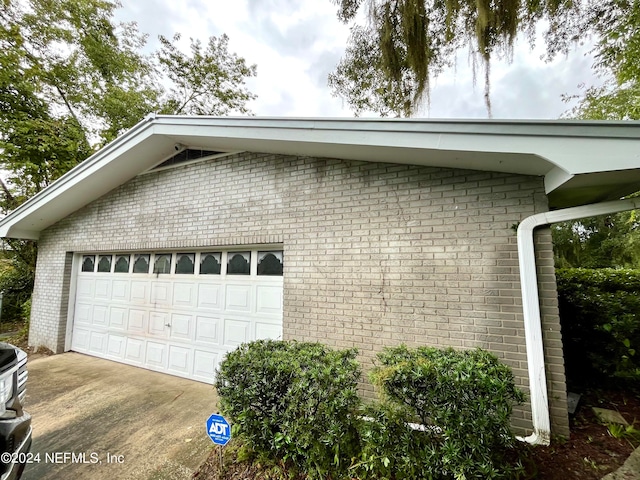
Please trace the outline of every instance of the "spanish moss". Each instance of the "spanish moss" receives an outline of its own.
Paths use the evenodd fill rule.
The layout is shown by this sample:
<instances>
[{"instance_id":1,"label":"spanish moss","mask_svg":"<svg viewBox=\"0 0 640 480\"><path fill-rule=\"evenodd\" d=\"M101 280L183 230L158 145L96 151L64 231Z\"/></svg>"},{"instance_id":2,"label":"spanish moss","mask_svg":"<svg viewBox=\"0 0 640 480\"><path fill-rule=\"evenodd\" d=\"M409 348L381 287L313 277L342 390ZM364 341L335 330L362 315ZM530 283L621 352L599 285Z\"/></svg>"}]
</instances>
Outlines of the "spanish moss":
<instances>
[{"instance_id":1,"label":"spanish moss","mask_svg":"<svg viewBox=\"0 0 640 480\"><path fill-rule=\"evenodd\" d=\"M332 0L339 5L339 18L345 22L354 22L360 5L366 5L369 18L368 28L379 49L379 56L373 64L387 80L383 88L399 88L409 75L416 82L412 91L411 107L402 112L411 114L420 103L429 98L430 80L436 77L446 67L452 65L458 50L466 47L474 58L478 58L485 74L485 103L490 116L490 65L492 58L512 58L514 40L521 31L533 41L536 23L543 18L549 20L550 27L547 33L548 49L551 57L555 52L563 51L576 36L573 30L576 22L570 23L567 19L580 12L580 7L598 0Z\"/></svg>"}]
</instances>

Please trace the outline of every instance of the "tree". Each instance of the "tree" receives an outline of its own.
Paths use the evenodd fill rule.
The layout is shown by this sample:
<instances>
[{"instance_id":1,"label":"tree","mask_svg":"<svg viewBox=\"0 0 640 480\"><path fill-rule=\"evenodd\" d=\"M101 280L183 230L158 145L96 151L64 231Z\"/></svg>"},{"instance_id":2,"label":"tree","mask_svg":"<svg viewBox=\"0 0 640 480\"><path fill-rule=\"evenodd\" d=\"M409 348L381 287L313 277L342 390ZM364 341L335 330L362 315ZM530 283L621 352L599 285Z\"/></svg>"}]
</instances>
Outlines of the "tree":
<instances>
[{"instance_id":1,"label":"tree","mask_svg":"<svg viewBox=\"0 0 640 480\"><path fill-rule=\"evenodd\" d=\"M618 0L603 3L597 17L590 18L600 40L594 50L595 58L594 69L606 79L604 85L587 87L582 97L573 96L568 99L579 99L578 105L564 115L568 117L595 120L640 120L640 1L626 1ZM556 262L558 267L574 267L597 268L608 267L640 269L640 211L635 210L602 217L596 217L554 225L552 229ZM631 196L640 196L640 191Z\"/></svg>"},{"instance_id":2,"label":"tree","mask_svg":"<svg viewBox=\"0 0 640 480\"><path fill-rule=\"evenodd\" d=\"M428 96L430 81L446 67L454 64L456 53L467 48L477 66L484 68L485 86L485 101L490 114L489 77L491 59L497 57L510 57L513 52L513 42L518 34L522 34L533 44L538 25L547 25L544 34L549 59L560 53L567 53L575 42L590 36L597 38L594 53L597 68L602 72L624 71L625 75L616 78L618 84L630 76L637 79L637 20L638 0L512 0L331 0L338 5L338 16L343 22L352 24L352 33L346 53L330 80L335 94L341 96L358 112L358 91L362 89L372 91L377 99L371 103L378 112L381 104L385 110L408 116ZM399 110L386 99L401 97L407 90L406 78L412 78L410 104ZM359 12L363 6L367 7L367 25L358 26ZM373 88L367 84L372 77L368 72L373 68L377 73L376 84ZM585 98L589 95L602 96L606 91L587 90ZM374 58L363 68L362 59L373 54ZM345 91L335 87L350 83L354 85ZM360 41L362 34L370 39L369 45ZM627 39L634 39L634 51L627 44ZM372 44L376 47L374 53L364 47ZM384 90L393 89L393 94Z\"/></svg>"},{"instance_id":3,"label":"tree","mask_svg":"<svg viewBox=\"0 0 640 480\"><path fill-rule=\"evenodd\" d=\"M409 116L413 107L412 99L417 95L416 88L416 80L414 74L408 70L404 70L399 78L386 78L377 63L380 56L380 49L370 31L357 26L352 29L351 38L351 43L346 50L346 57L338 66L335 72L329 75L329 86L333 89L334 93L348 100L356 116L367 111L375 111L384 117L389 115L402 116Z\"/></svg>"},{"instance_id":4,"label":"tree","mask_svg":"<svg viewBox=\"0 0 640 480\"><path fill-rule=\"evenodd\" d=\"M586 218L575 222L566 222L553 225L552 230L554 242L555 265L560 268L629 268L640 269L640 219L636 210L612 215Z\"/></svg>"},{"instance_id":5,"label":"tree","mask_svg":"<svg viewBox=\"0 0 640 480\"><path fill-rule=\"evenodd\" d=\"M586 87L582 97L568 97L568 99L579 98L579 104L564 116L569 117L600 120L640 120L640 1L617 1L606 2L607 8L602 10L598 22L594 21L600 40L594 51L596 60L594 66L597 72L607 80L599 87Z\"/></svg>"},{"instance_id":6,"label":"tree","mask_svg":"<svg viewBox=\"0 0 640 480\"><path fill-rule=\"evenodd\" d=\"M0 165L5 178L0 178L0 212L6 214L43 189L105 144L133 126L149 113L225 115L234 112L245 114L250 113L245 104L255 97L244 86L245 78L256 75L256 68L228 50L228 36L211 37L206 44L191 40L189 53L185 54L178 48L179 34L171 40L161 37L159 50L150 54L141 53L147 37L139 32L133 23L114 23L113 16L119 4L110 0L0 0ZM5 254L12 258L17 270L31 277L24 285L32 283L35 266L36 249L34 242L6 239Z\"/></svg>"}]
</instances>

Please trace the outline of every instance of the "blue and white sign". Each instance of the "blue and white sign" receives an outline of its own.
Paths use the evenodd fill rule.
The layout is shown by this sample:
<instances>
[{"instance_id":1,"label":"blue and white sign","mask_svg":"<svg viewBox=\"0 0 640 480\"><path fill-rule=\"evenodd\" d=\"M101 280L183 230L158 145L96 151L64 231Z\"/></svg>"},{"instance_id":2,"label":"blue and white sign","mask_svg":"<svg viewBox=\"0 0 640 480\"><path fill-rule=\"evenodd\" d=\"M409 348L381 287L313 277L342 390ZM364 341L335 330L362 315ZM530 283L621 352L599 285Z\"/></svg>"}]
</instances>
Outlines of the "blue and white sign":
<instances>
[{"instance_id":1,"label":"blue and white sign","mask_svg":"<svg viewBox=\"0 0 640 480\"><path fill-rule=\"evenodd\" d=\"M215 444L225 446L231 438L231 428L227 420L223 416L216 414L212 414L208 419L206 423L207 431L208 435Z\"/></svg>"}]
</instances>

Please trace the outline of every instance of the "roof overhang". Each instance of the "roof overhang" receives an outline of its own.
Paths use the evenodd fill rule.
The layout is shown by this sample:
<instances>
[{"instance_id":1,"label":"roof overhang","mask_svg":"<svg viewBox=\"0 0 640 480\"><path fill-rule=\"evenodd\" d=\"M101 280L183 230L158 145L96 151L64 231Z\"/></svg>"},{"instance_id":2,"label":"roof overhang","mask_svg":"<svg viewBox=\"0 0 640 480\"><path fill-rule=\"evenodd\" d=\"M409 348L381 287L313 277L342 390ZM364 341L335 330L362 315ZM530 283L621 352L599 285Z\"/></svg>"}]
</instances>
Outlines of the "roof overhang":
<instances>
[{"instance_id":1,"label":"roof overhang","mask_svg":"<svg viewBox=\"0 0 640 480\"><path fill-rule=\"evenodd\" d=\"M378 119L305 119L248 117L244 118L152 115L90 157L0 221L0 237L37 239L43 230L169 157L178 146L220 151L245 151L393 163L514 173L544 177L546 191L552 208L574 206L617 198L640 189L640 122L533 121Z\"/></svg>"}]
</instances>

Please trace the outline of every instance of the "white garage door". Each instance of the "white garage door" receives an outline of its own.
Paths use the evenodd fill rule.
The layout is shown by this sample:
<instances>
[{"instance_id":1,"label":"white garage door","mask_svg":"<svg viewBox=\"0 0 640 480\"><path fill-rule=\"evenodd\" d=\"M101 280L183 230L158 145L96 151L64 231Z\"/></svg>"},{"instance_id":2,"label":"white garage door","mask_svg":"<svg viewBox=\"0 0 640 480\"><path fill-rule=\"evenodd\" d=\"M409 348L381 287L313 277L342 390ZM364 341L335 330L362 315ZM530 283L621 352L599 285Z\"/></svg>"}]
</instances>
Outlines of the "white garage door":
<instances>
[{"instance_id":1,"label":"white garage door","mask_svg":"<svg viewBox=\"0 0 640 480\"><path fill-rule=\"evenodd\" d=\"M281 250L229 251L89 254L78 255L80 266L76 279L71 350L213 384L215 371L224 354L244 342L266 338L278 339L282 337L283 255Z\"/></svg>"}]
</instances>

